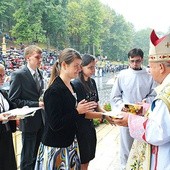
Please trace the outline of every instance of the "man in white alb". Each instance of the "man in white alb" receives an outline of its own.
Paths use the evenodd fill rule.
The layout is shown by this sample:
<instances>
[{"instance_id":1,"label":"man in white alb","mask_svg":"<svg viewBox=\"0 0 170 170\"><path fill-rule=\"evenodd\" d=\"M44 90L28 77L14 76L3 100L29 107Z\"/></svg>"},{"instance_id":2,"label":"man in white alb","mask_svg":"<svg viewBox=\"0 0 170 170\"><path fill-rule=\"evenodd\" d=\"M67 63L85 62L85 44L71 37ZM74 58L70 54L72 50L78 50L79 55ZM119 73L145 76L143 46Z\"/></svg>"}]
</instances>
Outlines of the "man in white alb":
<instances>
[{"instance_id":1,"label":"man in white alb","mask_svg":"<svg viewBox=\"0 0 170 170\"><path fill-rule=\"evenodd\" d=\"M143 56L144 54L142 50L137 48L134 48L128 52L129 68L121 71L118 76L113 86L110 98L110 101L113 111L115 107L119 108L121 110L124 106L125 103L136 103L141 102L144 100L148 103L152 102L156 94L154 90L156 84L153 79L151 75L147 72L145 68L142 67L143 60ZM125 169L130 150L133 142L133 138L130 136L128 127L120 127L120 164L121 170Z\"/></svg>"}]
</instances>

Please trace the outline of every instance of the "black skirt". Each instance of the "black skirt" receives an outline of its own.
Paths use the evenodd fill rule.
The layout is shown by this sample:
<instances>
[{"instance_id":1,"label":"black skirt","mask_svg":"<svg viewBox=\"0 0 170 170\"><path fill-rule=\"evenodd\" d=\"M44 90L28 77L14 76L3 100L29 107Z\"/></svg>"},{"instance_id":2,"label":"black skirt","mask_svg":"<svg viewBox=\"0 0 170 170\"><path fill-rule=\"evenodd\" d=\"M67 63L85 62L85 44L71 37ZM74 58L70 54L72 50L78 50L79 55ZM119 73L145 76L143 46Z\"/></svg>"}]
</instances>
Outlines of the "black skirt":
<instances>
[{"instance_id":1,"label":"black skirt","mask_svg":"<svg viewBox=\"0 0 170 170\"><path fill-rule=\"evenodd\" d=\"M78 122L78 129L77 134L76 134L79 147L80 154L81 164L83 164L87 163L93 159L94 159L96 150L96 142L97 144L96 131L93 122L93 120L86 119L84 118L83 120Z\"/></svg>"},{"instance_id":2,"label":"black skirt","mask_svg":"<svg viewBox=\"0 0 170 170\"><path fill-rule=\"evenodd\" d=\"M8 131L4 132L0 132L0 170L17 170L17 167L16 162L14 149L13 144L13 140L11 131Z\"/></svg>"}]
</instances>

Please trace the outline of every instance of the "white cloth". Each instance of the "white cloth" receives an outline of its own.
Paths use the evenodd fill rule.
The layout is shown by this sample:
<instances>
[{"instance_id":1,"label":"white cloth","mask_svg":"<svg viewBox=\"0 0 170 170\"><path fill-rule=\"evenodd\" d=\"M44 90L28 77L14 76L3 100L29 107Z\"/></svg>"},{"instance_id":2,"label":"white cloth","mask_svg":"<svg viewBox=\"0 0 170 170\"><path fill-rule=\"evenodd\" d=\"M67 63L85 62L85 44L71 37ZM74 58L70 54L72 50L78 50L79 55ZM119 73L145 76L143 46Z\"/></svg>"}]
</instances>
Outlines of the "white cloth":
<instances>
[{"instance_id":1,"label":"white cloth","mask_svg":"<svg viewBox=\"0 0 170 170\"><path fill-rule=\"evenodd\" d=\"M112 109L113 111L115 106L116 107L120 109L124 106L124 103L134 103L141 102L144 98L149 103L151 103L156 95L154 89L156 86L156 84L152 77L146 70L147 69L138 70L134 70L130 68L123 70L122 70L119 74L113 86L110 97L110 101ZM120 139L121 137L120 146L120 159L122 170L126 165L128 156L133 142L133 138L131 138L129 133L128 132L128 126L127 128L123 127L120 127Z\"/></svg>"},{"instance_id":2,"label":"white cloth","mask_svg":"<svg viewBox=\"0 0 170 170\"><path fill-rule=\"evenodd\" d=\"M3 112L10 110L9 109L9 103L8 102L0 92L0 111Z\"/></svg>"},{"instance_id":3,"label":"white cloth","mask_svg":"<svg viewBox=\"0 0 170 170\"><path fill-rule=\"evenodd\" d=\"M155 102L155 106L152 111L150 108L148 118L145 118L140 116L130 115L128 120L128 124L130 132L130 135L134 138L138 140L145 141L150 144L152 145L151 166L151 170L170 170L170 164L169 160L170 156L170 113L167 106L165 104L162 100L156 100ZM170 82L170 73L163 82L157 89L161 90L161 89L166 86L164 85ZM155 153L155 150L157 150L157 153Z\"/></svg>"},{"instance_id":4,"label":"white cloth","mask_svg":"<svg viewBox=\"0 0 170 170\"><path fill-rule=\"evenodd\" d=\"M119 169L123 170L125 169L128 158L128 156L130 152L130 150L134 140L130 135L129 128L127 127L120 127L120 145L121 143L120 148L120 160L121 168Z\"/></svg>"},{"instance_id":5,"label":"white cloth","mask_svg":"<svg viewBox=\"0 0 170 170\"><path fill-rule=\"evenodd\" d=\"M141 102L144 98L149 103L151 103L156 95L154 89L156 86L156 84L152 77L146 70L147 69L138 70L134 70L130 68L123 70L119 73L119 74L113 86L110 97L111 106L114 108L115 107L122 108L123 104L126 103L134 103Z\"/></svg>"}]
</instances>

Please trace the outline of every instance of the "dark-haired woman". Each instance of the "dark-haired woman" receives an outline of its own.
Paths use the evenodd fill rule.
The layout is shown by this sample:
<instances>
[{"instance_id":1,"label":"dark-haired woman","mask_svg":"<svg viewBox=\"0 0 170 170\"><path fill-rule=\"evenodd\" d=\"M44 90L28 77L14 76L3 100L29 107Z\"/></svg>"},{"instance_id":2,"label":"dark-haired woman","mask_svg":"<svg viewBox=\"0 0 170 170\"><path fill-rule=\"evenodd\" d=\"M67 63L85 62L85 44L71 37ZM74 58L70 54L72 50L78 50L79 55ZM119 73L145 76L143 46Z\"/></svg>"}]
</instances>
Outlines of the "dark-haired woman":
<instances>
[{"instance_id":1,"label":"dark-haired woman","mask_svg":"<svg viewBox=\"0 0 170 170\"><path fill-rule=\"evenodd\" d=\"M88 101L93 101L97 103L97 106L93 111L85 112L82 114L77 115L77 132L76 134L78 142L80 152L81 166L81 170L87 170L88 168L89 162L95 157L96 145L96 140L97 142L95 128L93 122L93 118L97 118L106 119L112 124L112 119L108 116L103 115L104 109L100 107L99 102L98 104L99 100L98 93L95 81L91 77L95 72L95 63L96 65L95 57L89 54L84 54L82 57L82 63L81 65L82 69L80 73L79 72L79 77L73 81L74 88L77 96L77 102L82 101L80 100L85 99Z\"/></svg>"}]
</instances>

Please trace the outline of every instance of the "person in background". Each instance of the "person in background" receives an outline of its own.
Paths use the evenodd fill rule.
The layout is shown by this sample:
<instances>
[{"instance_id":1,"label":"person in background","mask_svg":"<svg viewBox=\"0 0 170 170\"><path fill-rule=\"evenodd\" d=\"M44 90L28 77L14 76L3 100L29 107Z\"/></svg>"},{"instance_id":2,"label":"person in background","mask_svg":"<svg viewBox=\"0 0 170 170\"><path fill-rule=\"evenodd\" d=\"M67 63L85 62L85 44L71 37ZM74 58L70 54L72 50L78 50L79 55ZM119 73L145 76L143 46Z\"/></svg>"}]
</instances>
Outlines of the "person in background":
<instances>
[{"instance_id":1,"label":"person in background","mask_svg":"<svg viewBox=\"0 0 170 170\"><path fill-rule=\"evenodd\" d=\"M97 103L97 107L91 112L86 112L82 114L77 115L77 132L76 134L78 142L80 152L81 164L81 170L87 170L88 168L89 162L95 157L96 147L96 140L97 142L96 135L96 131L93 122L93 118L98 118L102 119L102 121L105 119L109 121L112 125L112 118L103 114L103 112L107 112L102 108L101 108L99 104L99 100L98 93L96 85L95 80L90 77L95 74L95 66L96 64L95 57L89 54L84 54L82 57L82 61L81 66L82 70L79 73L79 77L73 81L73 85L76 93L77 98L77 102L79 102L84 99L88 101L94 101Z\"/></svg>"},{"instance_id":2,"label":"person in background","mask_svg":"<svg viewBox=\"0 0 170 170\"><path fill-rule=\"evenodd\" d=\"M76 119L76 115L91 111L98 105L94 102L88 102L84 99L78 103L76 101L76 96L74 92L74 88L70 80L76 78L81 70L81 64L82 60L80 54L75 50L71 48L66 48L61 52L59 56L59 60L53 66L49 82L49 85L44 95L45 117L45 126L42 141L37 158L35 170L68 169L73 169L80 170L80 161L78 147L75 136L77 128Z\"/></svg>"},{"instance_id":3,"label":"person in background","mask_svg":"<svg viewBox=\"0 0 170 170\"><path fill-rule=\"evenodd\" d=\"M42 101L38 101L43 91L44 86L42 74L39 68L41 64L42 58L41 53L42 55L42 50L38 46L32 45L30 45L24 49L24 56L26 61L26 65L22 68L12 73L11 78L10 84L9 95L10 100L16 103L18 108L21 108L25 106L34 107L43 107L44 103ZM20 120L20 129L22 132L22 145L21 158L20 169L23 170L32 170L34 169L37 153L41 139L44 125L43 122L43 116L42 114L41 109L37 111L36 112L35 116L26 118L22 120Z\"/></svg>"},{"instance_id":4,"label":"person in background","mask_svg":"<svg viewBox=\"0 0 170 170\"><path fill-rule=\"evenodd\" d=\"M166 35L161 38L158 38L154 30L151 33L150 38L149 63L150 69L150 73L155 81L160 85L155 88L157 95L152 103L150 108L148 112L143 118L143 116L133 115L128 113L124 113L124 119L115 120L115 124L122 126L128 126L129 128L130 134L135 140L134 144L136 144L131 151L130 156L128 160L128 165L127 170L129 167L133 167L137 169L162 170L169 170L170 168L169 160L170 154L170 45L169 47L170 41L170 34ZM143 157L139 157L140 154ZM135 163L138 162L138 164Z\"/></svg>"},{"instance_id":5,"label":"person in background","mask_svg":"<svg viewBox=\"0 0 170 170\"><path fill-rule=\"evenodd\" d=\"M12 133L16 131L16 121L14 120L9 120L8 118L9 114L2 113L15 108L15 104L10 101L6 92L1 88L3 85L5 78L5 69L4 65L0 64L0 169L3 170L17 170L14 148L13 143Z\"/></svg>"},{"instance_id":6,"label":"person in background","mask_svg":"<svg viewBox=\"0 0 170 170\"><path fill-rule=\"evenodd\" d=\"M120 110L124 109L124 104L130 103L135 104L139 102L146 101L144 102L150 103L152 102L156 94L154 90L156 84L153 79L151 75L147 72L145 68L142 68L143 59L143 55L144 55L142 50L137 48L134 48L128 52L129 68L121 71L118 76L113 86L110 97L110 101L112 109L116 108L115 107L120 109ZM120 165L121 163L120 169L125 169L130 150L133 142L133 138L130 136L128 127L120 127Z\"/></svg>"}]
</instances>

